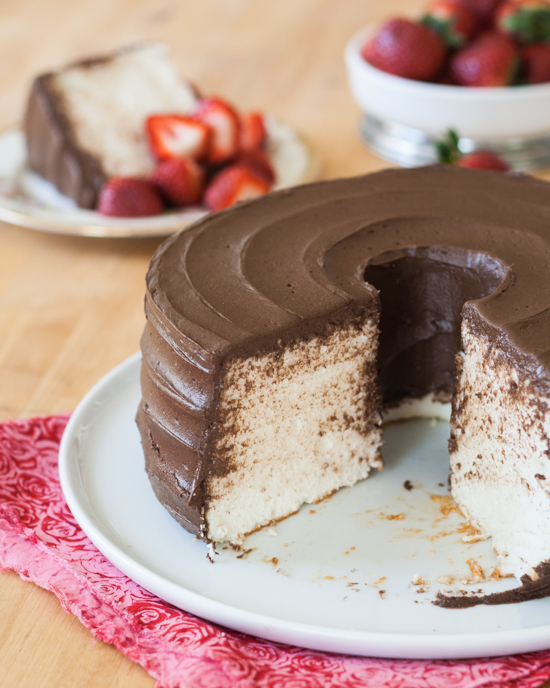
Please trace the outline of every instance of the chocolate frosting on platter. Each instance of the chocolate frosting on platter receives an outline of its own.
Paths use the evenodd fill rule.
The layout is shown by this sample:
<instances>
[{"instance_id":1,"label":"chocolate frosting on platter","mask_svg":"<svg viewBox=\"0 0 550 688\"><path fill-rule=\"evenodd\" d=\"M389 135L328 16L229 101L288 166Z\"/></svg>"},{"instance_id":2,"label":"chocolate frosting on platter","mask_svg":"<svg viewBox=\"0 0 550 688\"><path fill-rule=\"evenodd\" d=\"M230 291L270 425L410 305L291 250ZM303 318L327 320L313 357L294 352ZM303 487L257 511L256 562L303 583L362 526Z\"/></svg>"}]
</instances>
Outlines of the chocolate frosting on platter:
<instances>
[{"instance_id":1,"label":"chocolate frosting on platter","mask_svg":"<svg viewBox=\"0 0 550 688\"><path fill-rule=\"evenodd\" d=\"M380 327L379 376L385 407L397 404L403 398L420 398L432 392L442 399L450 399L455 373L454 358L460 347L460 326L463 307L475 329L492 337L524 376L529 376L542 394L550 393L550 184L527 177L449 167L431 167L412 170L389 170L361 177L317 183L275 193L210 216L164 242L152 259L147 276L146 312L147 323L142 340L142 401L138 414L147 470L158 498L185 528L204 537L205 477L232 470L218 461L209 448L216 431L216 405L224 362L235 356L275 351L288 343L322 334L365 313L381 313Z\"/></svg>"}]
</instances>

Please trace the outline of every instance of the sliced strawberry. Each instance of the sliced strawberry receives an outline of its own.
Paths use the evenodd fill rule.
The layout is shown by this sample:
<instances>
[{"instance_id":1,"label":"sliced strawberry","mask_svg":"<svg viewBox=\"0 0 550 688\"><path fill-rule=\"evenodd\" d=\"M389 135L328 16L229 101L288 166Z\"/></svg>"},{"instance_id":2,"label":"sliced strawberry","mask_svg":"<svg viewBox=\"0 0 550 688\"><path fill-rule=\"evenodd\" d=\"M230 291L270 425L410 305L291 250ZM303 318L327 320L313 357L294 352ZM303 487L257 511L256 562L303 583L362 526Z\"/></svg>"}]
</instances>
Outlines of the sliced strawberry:
<instances>
[{"instance_id":1,"label":"sliced strawberry","mask_svg":"<svg viewBox=\"0 0 550 688\"><path fill-rule=\"evenodd\" d=\"M264 145L267 134L263 115L258 112L252 112L244 114L240 118L239 145L241 151L248 151L260 148Z\"/></svg>"},{"instance_id":2,"label":"sliced strawberry","mask_svg":"<svg viewBox=\"0 0 550 688\"><path fill-rule=\"evenodd\" d=\"M176 206L182 206L198 204L201 199L204 187L205 172L192 158L176 158L160 162L148 179L153 185L168 202Z\"/></svg>"},{"instance_id":3,"label":"sliced strawberry","mask_svg":"<svg viewBox=\"0 0 550 688\"><path fill-rule=\"evenodd\" d=\"M189 117L173 114L166 115L152 115L146 119L146 129L151 149L157 159L162 160L174 158L189 157L200 160L206 156L211 133L208 126Z\"/></svg>"},{"instance_id":4,"label":"sliced strawberry","mask_svg":"<svg viewBox=\"0 0 550 688\"><path fill-rule=\"evenodd\" d=\"M245 167L264 180L270 187L274 184L276 177L274 168L267 154L261 149L256 149L242 152L238 157L235 164Z\"/></svg>"},{"instance_id":5,"label":"sliced strawberry","mask_svg":"<svg viewBox=\"0 0 550 688\"><path fill-rule=\"evenodd\" d=\"M118 217L138 217L156 215L160 214L164 208L162 200L157 190L146 179L129 177L112 177L106 182L101 191L98 202L97 211L104 215Z\"/></svg>"},{"instance_id":6,"label":"sliced strawberry","mask_svg":"<svg viewBox=\"0 0 550 688\"><path fill-rule=\"evenodd\" d=\"M199 101L198 106L193 115L194 119L209 127L211 131L211 138L207 161L214 165L226 162L237 154L239 147L239 118L237 113L231 105L218 98L206 98Z\"/></svg>"},{"instance_id":7,"label":"sliced strawberry","mask_svg":"<svg viewBox=\"0 0 550 688\"><path fill-rule=\"evenodd\" d=\"M240 201L259 197L269 191L269 185L260 177L249 169L240 165L231 165L217 173L204 193L204 203L210 210L217 211L231 206Z\"/></svg>"},{"instance_id":8,"label":"sliced strawberry","mask_svg":"<svg viewBox=\"0 0 550 688\"><path fill-rule=\"evenodd\" d=\"M373 66L382 71L404 78L427 81L434 79L442 69L447 50L445 44L437 34L426 27L406 19L397 18L386 22L374 37L364 45L361 51L362 57Z\"/></svg>"}]
</instances>

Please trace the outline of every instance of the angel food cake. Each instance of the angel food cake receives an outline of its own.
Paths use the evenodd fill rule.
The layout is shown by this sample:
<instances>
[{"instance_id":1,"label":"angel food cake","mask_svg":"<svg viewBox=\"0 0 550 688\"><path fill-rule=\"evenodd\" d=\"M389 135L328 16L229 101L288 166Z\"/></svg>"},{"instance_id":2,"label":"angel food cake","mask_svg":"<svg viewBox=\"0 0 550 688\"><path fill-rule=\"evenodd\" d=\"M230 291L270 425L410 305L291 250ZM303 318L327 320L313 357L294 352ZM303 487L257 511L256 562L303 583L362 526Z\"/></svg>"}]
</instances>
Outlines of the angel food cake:
<instances>
[{"instance_id":1,"label":"angel food cake","mask_svg":"<svg viewBox=\"0 0 550 688\"><path fill-rule=\"evenodd\" d=\"M58 188L60 192L73 199L80 207L95 208L102 186L111 176L147 176L154 168L155 162L143 133L144 122L149 115L173 112L188 113L197 105L196 89L181 79L164 45L147 43L136 45L102 57L77 62L65 69L37 77L32 86L25 117L25 129L29 167Z\"/></svg>"},{"instance_id":2,"label":"angel food cake","mask_svg":"<svg viewBox=\"0 0 550 688\"><path fill-rule=\"evenodd\" d=\"M185 528L210 543L226 540L237 544L248 533L367 476L371 470L381 468L381 417L445 416L452 401L450 452L452 494L464 514L481 533L492 537L503 574L512 573L524 583L517 591L490 596L493 603L545 595L550 556L550 369L550 185L531 178L447 167L390 170L362 177L320 183L279 192L211 216L162 244L151 262L147 276L146 325L142 340L142 402L137 415L149 477L159 500Z\"/></svg>"}]
</instances>

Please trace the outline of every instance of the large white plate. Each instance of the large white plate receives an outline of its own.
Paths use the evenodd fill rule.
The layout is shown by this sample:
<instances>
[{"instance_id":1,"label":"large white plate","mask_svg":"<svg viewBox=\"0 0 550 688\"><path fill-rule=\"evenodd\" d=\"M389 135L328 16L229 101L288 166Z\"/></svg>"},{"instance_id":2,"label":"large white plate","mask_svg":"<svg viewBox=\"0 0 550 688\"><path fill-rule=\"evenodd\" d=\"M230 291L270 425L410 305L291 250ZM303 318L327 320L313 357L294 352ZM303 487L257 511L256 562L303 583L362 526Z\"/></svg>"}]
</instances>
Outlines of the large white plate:
<instances>
[{"instance_id":1,"label":"large white plate","mask_svg":"<svg viewBox=\"0 0 550 688\"><path fill-rule=\"evenodd\" d=\"M62 234L102 237L145 237L169 235L193 223L207 213L206 208L194 207L179 211L167 212L157 216L138 218L115 218L104 216L94 211L79 208L71 199L61 195L53 185L28 170L26 166L26 150L24 133L17 129L11 129L0 133L0 221L37 230ZM320 176L320 161L294 129L271 116L266 116L266 125L268 136L267 151L275 169L276 179L275 190L313 181Z\"/></svg>"},{"instance_id":2,"label":"large white plate","mask_svg":"<svg viewBox=\"0 0 550 688\"><path fill-rule=\"evenodd\" d=\"M253 550L245 556L223 546L213 566L206 558L206 546L182 529L155 499L144 470L142 452L134 418L139 399L139 354L114 369L88 393L73 414L62 440L59 463L62 487L71 511L91 540L118 568L153 593L181 608L220 624L268 639L329 651L385 657L418 658L451 658L499 655L550 648L550 599L493 607L481 606L463 610L442 609L432 604L441 574L454 576L459 587L494 592L517 585L514 578L470 586L460 585L459 578L471 575L466 560L474 558L489 574L497 563L489 541L463 545L457 529L463 519L455 512L445 517L431 495L446 495L448 424L428 420L393 424L386 431L385 470L315 506L304 506L298 514L248 537L244 548ZM432 583L424 594L411 582L416 573ZM415 489L405 490L404 481L411 481Z\"/></svg>"}]
</instances>

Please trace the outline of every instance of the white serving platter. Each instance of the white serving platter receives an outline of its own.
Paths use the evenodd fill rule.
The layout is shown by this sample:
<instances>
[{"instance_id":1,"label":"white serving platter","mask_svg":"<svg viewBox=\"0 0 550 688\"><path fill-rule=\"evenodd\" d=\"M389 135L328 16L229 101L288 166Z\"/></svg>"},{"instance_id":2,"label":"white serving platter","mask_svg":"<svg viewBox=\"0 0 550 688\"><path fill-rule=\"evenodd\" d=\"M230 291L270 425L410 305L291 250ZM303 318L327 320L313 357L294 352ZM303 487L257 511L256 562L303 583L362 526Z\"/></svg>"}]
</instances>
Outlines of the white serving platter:
<instances>
[{"instance_id":1,"label":"white serving platter","mask_svg":"<svg viewBox=\"0 0 550 688\"><path fill-rule=\"evenodd\" d=\"M59 462L62 487L70 509L86 534L104 555L132 579L170 603L213 622L263 638L326 651L381 657L447 659L502 655L550 648L550 598L518 604L455 610L439 608L432 603L438 590L458 588L489 593L517 586L515 578L464 586L459 579L472 575L466 562L473 557L488 575L497 564L490 540L467 545L461 541L460 524L464 519L457 513L442 514L440 499L448 494L447 423L421 420L392 424L386 429L384 451L385 469L352 488L346 488L317 505L305 505L298 514L246 538L243 554L221 545L214 565L206 559L207 546L182 529L156 500L145 473L139 436L134 419L140 396L139 380L140 358L137 353L105 376L84 398L70 419L62 441ZM430 583L424 592L411 582L417 574ZM446 586L436 582L441 575L453 576L455 585ZM404 488L408 480L414 489Z\"/></svg>"}]
</instances>

